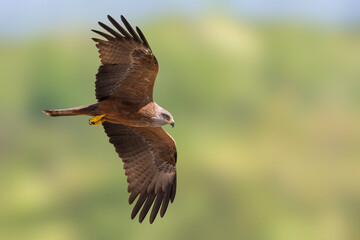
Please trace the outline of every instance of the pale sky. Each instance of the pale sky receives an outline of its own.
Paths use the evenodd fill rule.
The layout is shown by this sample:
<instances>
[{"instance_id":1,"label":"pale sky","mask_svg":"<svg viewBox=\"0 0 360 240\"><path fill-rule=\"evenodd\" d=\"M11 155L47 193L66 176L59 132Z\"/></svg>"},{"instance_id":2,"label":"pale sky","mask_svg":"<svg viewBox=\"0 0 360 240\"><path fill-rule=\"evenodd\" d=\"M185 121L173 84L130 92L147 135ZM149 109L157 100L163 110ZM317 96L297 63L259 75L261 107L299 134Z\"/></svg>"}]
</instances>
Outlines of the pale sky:
<instances>
[{"instance_id":1,"label":"pale sky","mask_svg":"<svg viewBox=\"0 0 360 240\"><path fill-rule=\"evenodd\" d=\"M163 0L105 0L101 1L89 0L17 0L14 1L8 0L1 3L0 16L0 32L1 36L12 36L25 35L55 27L65 27L71 24L93 26L96 21L105 19L107 14L118 16L122 14L131 19L136 19L138 22L153 18L157 16L173 14L182 15L195 15L220 12L233 15L240 18L267 21L274 19L285 19L289 18L309 22L316 24L323 24L331 26L335 26L360 23L360 0L221 0L171 0L167 1Z\"/></svg>"}]
</instances>

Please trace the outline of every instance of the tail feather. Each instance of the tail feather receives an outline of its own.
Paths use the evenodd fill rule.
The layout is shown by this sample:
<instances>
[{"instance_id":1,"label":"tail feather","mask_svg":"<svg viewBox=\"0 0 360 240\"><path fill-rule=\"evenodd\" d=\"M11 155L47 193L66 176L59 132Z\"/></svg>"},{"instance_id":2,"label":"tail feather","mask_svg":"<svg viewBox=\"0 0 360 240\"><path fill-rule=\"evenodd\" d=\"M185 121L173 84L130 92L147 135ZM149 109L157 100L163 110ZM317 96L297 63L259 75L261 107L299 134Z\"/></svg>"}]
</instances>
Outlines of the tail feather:
<instances>
[{"instance_id":1,"label":"tail feather","mask_svg":"<svg viewBox=\"0 0 360 240\"><path fill-rule=\"evenodd\" d=\"M48 115L53 117L60 116L65 116L84 115L88 115L93 116L91 115L96 115L95 111L97 107L97 104L91 104L89 105L81 106L77 107L64 109L48 110L43 110L44 113Z\"/></svg>"}]
</instances>

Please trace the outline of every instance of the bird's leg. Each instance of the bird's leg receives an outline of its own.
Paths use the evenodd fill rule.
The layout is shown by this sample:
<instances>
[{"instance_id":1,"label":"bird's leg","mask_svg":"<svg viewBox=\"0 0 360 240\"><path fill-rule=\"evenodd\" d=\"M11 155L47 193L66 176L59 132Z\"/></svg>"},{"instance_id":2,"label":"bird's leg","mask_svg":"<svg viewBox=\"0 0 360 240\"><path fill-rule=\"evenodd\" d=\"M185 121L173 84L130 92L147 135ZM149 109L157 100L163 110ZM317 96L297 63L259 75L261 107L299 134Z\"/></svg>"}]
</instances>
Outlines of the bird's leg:
<instances>
[{"instance_id":1,"label":"bird's leg","mask_svg":"<svg viewBox=\"0 0 360 240\"><path fill-rule=\"evenodd\" d=\"M92 117L89 121L89 124L93 126L94 126L98 125L102 123L106 120L105 118L105 114L101 115L100 115Z\"/></svg>"}]
</instances>

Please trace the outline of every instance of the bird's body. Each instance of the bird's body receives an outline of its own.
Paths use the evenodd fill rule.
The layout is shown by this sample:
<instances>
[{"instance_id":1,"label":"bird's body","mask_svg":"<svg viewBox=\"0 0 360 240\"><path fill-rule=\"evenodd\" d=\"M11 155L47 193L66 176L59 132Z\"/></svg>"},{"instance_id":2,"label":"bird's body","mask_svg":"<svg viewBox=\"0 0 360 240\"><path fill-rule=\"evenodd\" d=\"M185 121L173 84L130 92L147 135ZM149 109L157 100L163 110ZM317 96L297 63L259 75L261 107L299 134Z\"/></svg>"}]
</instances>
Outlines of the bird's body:
<instances>
[{"instance_id":1,"label":"bird's body","mask_svg":"<svg viewBox=\"0 0 360 240\"><path fill-rule=\"evenodd\" d=\"M127 102L121 102L110 100L105 100L99 103L98 108L99 114L98 115L105 114L108 122L126 125L136 127L160 127L154 120L154 119L159 108L155 102L151 102L143 106L134 104Z\"/></svg>"},{"instance_id":2,"label":"bird's body","mask_svg":"<svg viewBox=\"0 0 360 240\"><path fill-rule=\"evenodd\" d=\"M122 15L121 17L127 31L111 17L107 17L118 31L116 31L99 21L99 25L112 35L95 30L92 30L107 39L105 40L93 38L100 53L101 65L96 76L96 93L97 103L73 108L54 110L43 110L47 115L54 116L88 115L93 117L90 121L90 125L97 125L102 123L105 131L109 137L109 141L114 145L117 152L124 162L125 173L129 184L128 190L131 194L129 200L130 205L138 197L137 202L134 207L131 217L134 218L141 208L139 220L141 223L153 204L149 222L153 222L159 210L162 217L165 213L169 202L174 200L176 189L176 161L177 155L176 146L173 138L162 129L163 125L169 124L174 126L174 121L172 115L153 101L153 87L159 68L158 63L150 48L148 43L140 29L136 28L137 34Z\"/></svg>"}]
</instances>

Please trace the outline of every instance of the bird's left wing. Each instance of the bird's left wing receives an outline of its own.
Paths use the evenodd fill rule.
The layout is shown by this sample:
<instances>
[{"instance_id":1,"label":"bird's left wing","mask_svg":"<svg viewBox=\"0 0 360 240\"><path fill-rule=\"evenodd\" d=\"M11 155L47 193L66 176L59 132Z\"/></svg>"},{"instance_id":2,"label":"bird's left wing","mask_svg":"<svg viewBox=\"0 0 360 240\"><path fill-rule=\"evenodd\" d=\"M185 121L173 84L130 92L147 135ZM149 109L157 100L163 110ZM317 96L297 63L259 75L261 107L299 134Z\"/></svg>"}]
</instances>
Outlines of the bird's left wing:
<instances>
[{"instance_id":1,"label":"bird's left wing","mask_svg":"<svg viewBox=\"0 0 360 240\"><path fill-rule=\"evenodd\" d=\"M136 26L136 32L122 15L121 19L125 27L124 28L110 16L107 17L116 30L103 23L99 22L100 26L105 29L107 33L95 30L91 30L107 39L104 40L93 38L99 51L100 59L102 64L99 68L96 78L96 96L99 101L109 98L118 98L128 102L139 103L148 103L152 101L153 87L159 68L158 63L145 37L139 28Z\"/></svg>"},{"instance_id":2,"label":"bird's left wing","mask_svg":"<svg viewBox=\"0 0 360 240\"><path fill-rule=\"evenodd\" d=\"M133 209L131 216L132 220L136 216L140 209L142 209L139 216L139 221L142 222L152 205L153 206L150 217L150 223L153 222L161 206L160 215L162 218L166 211L169 201L173 202L176 191L176 161L177 155L175 142L171 136L164 130L160 127L132 127L108 122L104 122L103 126L109 138L109 140L115 147L116 151L123 161L128 183L128 192L131 193L129 199L129 204L133 203L137 196L139 197Z\"/></svg>"}]
</instances>

